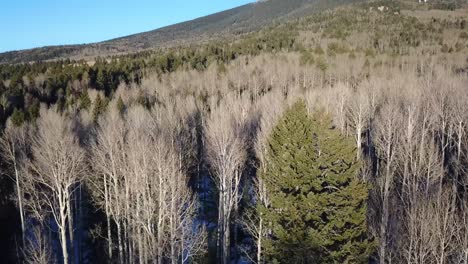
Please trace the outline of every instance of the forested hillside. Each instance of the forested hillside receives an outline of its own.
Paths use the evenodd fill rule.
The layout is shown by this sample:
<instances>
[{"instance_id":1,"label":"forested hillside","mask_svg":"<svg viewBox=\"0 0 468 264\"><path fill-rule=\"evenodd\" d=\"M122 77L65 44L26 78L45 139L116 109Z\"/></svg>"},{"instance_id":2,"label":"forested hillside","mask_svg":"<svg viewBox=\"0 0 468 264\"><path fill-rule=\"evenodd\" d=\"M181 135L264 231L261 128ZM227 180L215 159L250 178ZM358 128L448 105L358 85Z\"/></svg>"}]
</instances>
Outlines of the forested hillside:
<instances>
[{"instance_id":1,"label":"forested hillside","mask_svg":"<svg viewBox=\"0 0 468 264\"><path fill-rule=\"evenodd\" d=\"M308 16L298 16L285 23L226 40L222 39L125 55L97 58L93 61L70 60L0 65L1 176L0 181L0 229L1 259L8 263L422 263L468 263L468 8L458 1L421 4L416 1L392 1L382 0L342 6Z\"/></svg>"},{"instance_id":2,"label":"forested hillside","mask_svg":"<svg viewBox=\"0 0 468 264\"><path fill-rule=\"evenodd\" d=\"M162 49L197 43L206 43L213 40L226 39L235 39L245 34L257 31L265 27L285 22L292 18L302 17L344 4L349 4L363 0L270 0L266 1L252 1L252 3L203 17L150 31L90 44L59 46L53 46L24 50L0 53L0 63L16 63L63 59L67 58L76 59L91 59L98 56L120 55L158 48Z\"/></svg>"}]
</instances>

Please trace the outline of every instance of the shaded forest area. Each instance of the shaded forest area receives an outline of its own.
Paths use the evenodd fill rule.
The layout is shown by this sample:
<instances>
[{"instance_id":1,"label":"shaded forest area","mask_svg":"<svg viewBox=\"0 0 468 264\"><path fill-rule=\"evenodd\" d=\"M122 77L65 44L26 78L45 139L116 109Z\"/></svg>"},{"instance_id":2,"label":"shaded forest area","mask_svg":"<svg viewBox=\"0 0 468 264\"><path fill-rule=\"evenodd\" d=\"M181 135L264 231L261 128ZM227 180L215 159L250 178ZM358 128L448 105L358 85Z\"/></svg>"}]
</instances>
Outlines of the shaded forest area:
<instances>
[{"instance_id":1,"label":"shaded forest area","mask_svg":"<svg viewBox=\"0 0 468 264\"><path fill-rule=\"evenodd\" d=\"M1 139L2 173L0 195L2 259L12 263L329 263L468 263L468 162L468 57L467 8L422 5L410 2L378 1L338 8L250 34L232 42L220 41L215 43L85 61L63 61L0 65L1 121L4 126Z\"/></svg>"}]
</instances>

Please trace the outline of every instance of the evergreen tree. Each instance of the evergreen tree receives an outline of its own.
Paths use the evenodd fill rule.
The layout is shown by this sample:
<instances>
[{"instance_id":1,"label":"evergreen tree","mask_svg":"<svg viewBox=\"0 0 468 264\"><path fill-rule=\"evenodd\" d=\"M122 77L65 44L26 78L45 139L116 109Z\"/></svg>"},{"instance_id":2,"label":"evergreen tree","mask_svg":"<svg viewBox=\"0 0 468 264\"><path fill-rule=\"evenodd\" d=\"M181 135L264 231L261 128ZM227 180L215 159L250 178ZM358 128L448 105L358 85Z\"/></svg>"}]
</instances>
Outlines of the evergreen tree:
<instances>
[{"instance_id":1,"label":"evergreen tree","mask_svg":"<svg viewBox=\"0 0 468 264\"><path fill-rule=\"evenodd\" d=\"M84 90L79 99L79 105L80 109L86 110L90 110L89 109L91 105L91 100L90 98L87 90Z\"/></svg>"},{"instance_id":2,"label":"evergreen tree","mask_svg":"<svg viewBox=\"0 0 468 264\"><path fill-rule=\"evenodd\" d=\"M92 113L93 119L95 121L97 121L100 114L102 114L107 106L107 102L101 98L100 94L98 94L94 102L94 105Z\"/></svg>"},{"instance_id":3,"label":"evergreen tree","mask_svg":"<svg viewBox=\"0 0 468 264\"><path fill-rule=\"evenodd\" d=\"M33 121L39 117L40 113L40 104L38 100L36 99L27 109L27 115L29 120L32 121Z\"/></svg>"},{"instance_id":4,"label":"evergreen tree","mask_svg":"<svg viewBox=\"0 0 468 264\"><path fill-rule=\"evenodd\" d=\"M109 80L107 71L105 69L99 68L97 73L96 82L97 89L102 90L106 90L107 87L108 89L109 84Z\"/></svg>"},{"instance_id":5,"label":"evergreen tree","mask_svg":"<svg viewBox=\"0 0 468 264\"><path fill-rule=\"evenodd\" d=\"M369 253L370 243L366 236L367 231L366 214L366 200L369 192L366 185L356 178L360 165L355 159L355 147L353 142L343 137L335 130L331 128L331 123L324 114L318 114L312 119L308 114L304 102L299 101L287 111L271 133L265 171L261 176L267 188L270 204L269 208L258 208L265 216L266 221L270 223L271 235L265 242L265 251L268 262L277 263L366 263Z\"/></svg>"},{"instance_id":6,"label":"evergreen tree","mask_svg":"<svg viewBox=\"0 0 468 264\"><path fill-rule=\"evenodd\" d=\"M125 110L125 106L126 107L120 95L119 98L118 98L116 106L118 111L119 111L120 114L123 114Z\"/></svg>"},{"instance_id":7,"label":"evergreen tree","mask_svg":"<svg viewBox=\"0 0 468 264\"><path fill-rule=\"evenodd\" d=\"M58 111L63 112L66 108L66 97L67 99L65 92L61 87L57 92L57 101L56 103Z\"/></svg>"},{"instance_id":8,"label":"evergreen tree","mask_svg":"<svg viewBox=\"0 0 468 264\"><path fill-rule=\"evenodd\" d=\"M14 126L19 127L25 122L26 118L25 113L17 108L15 108L13 113L12 114L10 118L11 118L11 122L12 122Z\"/></svg>"}]
</instances>

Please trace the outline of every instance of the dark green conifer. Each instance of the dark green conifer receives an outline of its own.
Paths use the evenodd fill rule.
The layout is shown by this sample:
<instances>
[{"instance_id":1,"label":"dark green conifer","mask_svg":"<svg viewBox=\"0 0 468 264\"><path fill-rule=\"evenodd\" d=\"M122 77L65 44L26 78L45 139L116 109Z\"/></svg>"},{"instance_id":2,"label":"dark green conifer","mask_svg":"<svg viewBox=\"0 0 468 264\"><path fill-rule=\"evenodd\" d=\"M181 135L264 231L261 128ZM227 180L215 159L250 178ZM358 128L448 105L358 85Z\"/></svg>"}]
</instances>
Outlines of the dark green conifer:
<instances>
[{"instance_id":1,"label":"dark green conifer","mask_svg":"<svg viewBox=\"0 0 468 264\"><path fill-rule=\"evenodd\" d=\"M270 203L270 208L260 208L271 228L271 237L265 241L265 254L270 263L367 263L370 243L367 238L366 203L368 192L367 186L356 178L361 165L355 159L355 146L352 141L343 137L332 127L329 119L324 114L318 114L311 118L303 101L299 101L287 111L272 132L269 141L268 161L264 173L260 176L266 184Z\"/></svg>"},{"instance_id":2,"label":"dark green conifer","mask_svg":"<svg viewBox=\"0 0 468 264\"><path fill-rule=\"evenodd\" d=\"M98 94L94 102L93 113L92 111L93 120L96 121L98 120L99 115L103 113L105 110L107 106L107 102L101 98L100 94Z\"/></svg>"},{"instance_id":3,"label":"dark green conifer","mask_svg":"<svg viewBox=\"0 0 468 264\"><path fill-rule=\"evenodd\" d=\"M96 82L97 88L101 90L105 90L109 85L109 80L107 71L105 69L99 68L98 72L97 73Z\"/></svg>"},{"instance_id":4,"label":"dark green conifer","mask_svg":"<svg viewBox=\"0 0 468 264\"><path fill-rule=\"evenodd\" d=\"M11 116L11 121L14 126L19 127L25 122L26 118L25 113L17 108L15 108L14 111Z\"/></svg>"},{"instance_id":5,"label":"dark green conifer","mask_svg":"<svg viewBox=\"0 0 468 264\"><path fill-rule=\"evenodd\" d=\"M88 90L84 90L79 99L79 105L80 109L87 110L89 110L91 106L91 100L87 91Z\"/></svg>"},{"instance_id":6,"label":"dark green conifer","mask_svg":"<svg viewBox=\"0 0 468 264\"><path fill-rule=\"evenodd\" d=\"M116 106L118 111L119 111L120 114L123 114L125 110L125 105L120 95L119 98L118 98Z\"/></svg>"}]
</instances>

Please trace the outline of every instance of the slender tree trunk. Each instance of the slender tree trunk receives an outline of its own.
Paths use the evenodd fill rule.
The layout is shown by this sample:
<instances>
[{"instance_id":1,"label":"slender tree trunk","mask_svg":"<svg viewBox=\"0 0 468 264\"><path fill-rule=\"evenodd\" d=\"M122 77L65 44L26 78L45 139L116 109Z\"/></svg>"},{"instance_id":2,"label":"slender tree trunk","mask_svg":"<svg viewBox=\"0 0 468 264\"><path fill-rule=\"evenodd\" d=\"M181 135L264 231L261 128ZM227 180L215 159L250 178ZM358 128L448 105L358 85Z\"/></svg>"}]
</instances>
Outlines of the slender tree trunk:
<instances>
[{"instance_id":1,"label":"slender tree trunk","mask_svg":"<svg viewBox=\"0 0 468 264\"><path fill-rule=\"evenodd\" d=\"M154 256L153 259L152 263L155 264L159 263L158 262L158 260L157 256L154 255L155 251L157 254L157 235L153 233L151 236L151 242L152 246L151 248L153 256Z\"/></svg>"},{"instance_id":2,"label":"slender tree trunk","mask_svg":"<svg viewBox=\"0 0 468 264\"><path fill-rule=\"evenodd\" d=\"M111 225L110 217L109 200L109 193L107 183L107 176L105 176L104 179L104 188L105 204L106 220L107 226L107 230L108 250L109 258L112 262L113 253L112 251L113 246L112 242Z\"/></svg>"},{"instance_id":3,"label":"slender tree trunk","mask_svg":"<svg viewBox=\"0 0 468 264\"><path fill-rule=\"evenodd\" d=\"M16 182L16 188L17 192L18 204L20 216L20 220L22 236L22 246L23 248L26 244L25 243L25 224L24 215L23 202L22 191L20 186L19 177L19 170L18 172L16 161L14 161L14 166Z\"/></svg>"},{"instance_id":4,"label":"slender tree trunk","mask_svg":"<svg viewBox=\"0 0 468 264\"><path fill-rule=\"evenodd\" d=\"M69 259L67 247L67 227L66 229L67 221L67 208L66 208L68 201L64 198L64 194L60 190L58 196L59 201L60 219L59 227L60 237L61 246L63 258L63 262L64 264L68 264L69 263Z\"/></svg>"},{"instance_id":5,"label":"slender tree trunk","mask_svg":"<svg viewBox=\"0 0 468 264\"><path fill-rule=\"evenodd\" d=\"M171 199L171 206L170 211L171 209L170 216L170 232L171 240L170 238L171 248L171 262L172 264L176 264L178 261L176 250L176 245L177 241L176 234L176 224L175 226L176 216L174 211L175 205L175 198ZM175 190L171 191L174 192Z\"/></svg>"},{"instance_id":6,"label":"slender tree trunk","mask_svg":"<svg viewBox=\"0 0 468 264\"><path fill-rule=\"evenodd\" d=\"M163 263L163 250L162 246L163 242L163 236L162 236L164 231L163 228L164 216L163 205L164 207L163 200L164 198L163 191L165 187L163 185L163 172L161 167L158 167L159 175L158 174L159 180L159 184L158 201L159 205L158 206L157 239L157 253L158 263L161 264Z\"/></svg>"},{"instance_id":7,"label":"slender tree trunk","mask_svg":"<svg viewBox=\"0 0 468 264\"><path fill-rule=\"evenodd\" d=\"M158 264L162 264L163 262L163 256L162 239L162 235L163 231L162 230L158 230L157 237L157 254Z\"/></svg>"},{"instance_id":8,"label":"slender tree trunk","mask_svg":"<svg viewBox=\"0 0 468 264\"><path fill-rule=\"evenodd\" d=\"M117 232L118 245L119 257L119 263L125 263L123 253L122 239L121 235L122 231L121 228L121 224L120 219L118 219L116 220Z\"/></svg>"},{"instance_id":9,"label":"slender tree trunk","mask_svg":"<svg viewBox=\"0 0 468 264\"><path fill-rule=\"evenodd\" d=\"M125 262L123 250L122 231L122 220L120 208L119 197L118 184L118 180L116 177L116 171L114 166L113 173L114 180L113 185L114 189L115 201L116 205L115 206L117 211L116 214L116 218L115 220L117 228L118 251L119 257L119 263L123 264ZM126 201L128 201L128 196L126 196Z\"/></svg>"},{"instance_id":10,"label":"slender tree trunk","mask_svg":"<svg viewBox=\"0 0 468 264\"><path fill-rule=\"evenodd\" d=\"M461 145L463 138L462 140L463 126L463 122L460 121L458 124L458 128L457 135L458 133L457 140L457 156L455 168L454 177L452 181L452 191L454 195L454 197L457 197L458 191L458 183L460 176L461 159ZM457 199L452 199L452 208L455 208Z\"/></svg>"},{"instance_id":11,"label":"slender tree trunk","mask_svg":"<svg viewBox=\"0 0 468 264\"><path fill-rule=\"evenodd\" d=\"M140 226L140 224L138 224L136 225L137 231L137 235L138 251L138 255L139 263L142 264L144 263L144 253L142 241L142 234ZM140 219L140 213L139 215L140 210L139 206L140 202L139 195L137 195L136 206L136 219Z\"/></svg>"},{"instance_id":12,"label":"slender tree trunk","mask_svg":"<svg viewBox=\"0 0 468 264\"><path fill-rule=\"evenodd\" d=\"M257 264L261 264L262 263L261 259L262 261L261 255L262 257L262 243L263 225L263 217L260 213L259 222L258 234L257 249Z\"/></svg>"},{"instance_id":13,"label":"slender tree trunk","mask_svg":"<svg viewBox=\"0 0 468 264\"><path fill-rule=\"evenodd\" d=\"M380 237L381 240L380 245L380 259L381 263L385 263L387 243L387 227L389 216L389 198L390 178L391 176L389 158L387 160L388 162L386 167L386 173L383 193L382 216L381 220Z\"/></svg>"},{"instance_id":14,"label":"slender tree trunk","mask_svg":"<svg viewBox=\"0 0 468 264\"><path fill-rule=\"evenodd\" d=\"M61 245L63 257L63 262L64 264L68 264L68 258L67 243L66 232L65 228L60 228L61 241ZM64 220L63 217L62 220Z\"/></svg>"},{"instance_id":15,"label":"slender tree trunk","mask_svg":"<svg viewBox=\"0 0 468 264\"><path fill-rule=\"evenodd\" d=\"M77 243L76 250L77 248L76 258L78 263L82 263L82 236L81 236L83 229L83 220L82 222L83 216L83 207L82 200L83 202L82 191L82 187L80 183L77 203L77 217L78 221L77 228L78 226L77 237Z\"/></svg>"},{"instance_id":16,"label":"slender tree trunk","mask_svg":"<svg viewBox=\"0 0 468 264\"><path fill-rule=\"evenodd\" d=\"M356 133L357 139L356 137L357 143L357 160L360 160L361 156L362 139L362 130L360 124L359 125L359 126L356 131Z\"/></svg>"},{"instance_id":17,"label":"slender tree trunk","mask_svg":"<svg viewBox=\"0 0 468 264\"><path fill-rule=\"evenodd\" d=\"M182 229L180 243L181 250L180 251L180 256L182 264L184 264L186 262L185 257L185 249L184 245L185 241L185 234L184 229Z\"/></svg>"},{"instance_id":18,"label":"slender tree trunk","mask_svg":"<svg viewBox=\"0 0 468 264\"><path fill-rule=\"evenodd\" d=\"M130 263L134 263L134 254L135 246L135 242L134 240L130 241L132 242L128 241L128 237L126 240L128 245L128 253L127 251L128 261ZM126 230L126 234L128 234L127 232ZM126 227L125 229L127 229Z\"/></svg>"},{"instance_id":19,"label":"slender tree trunk","mask_svg":"<svg viewBox=\"0 0 468 264\"><path fill-rule=\"evenodd\" d=\"M223 227L222 238L222 263L225 264L229 264L230 239L230 228L229 205L230 190L226 183L223 185L227 187L224 188L223 197L223 219L222 223Z\"/></svg>"},{"instance_id":20,"label":"slender tree trunk","mask_svg":"<svg viewBox=\"0 0 468 264\"><path fill-rule=\"evenodd\" d=\"M129 223L128 216L128 214L126 214L126 218L122 221L123 225L123 234L122 238L123 242L122 241L123 252L123 256L125 263L134 263L134 260L135 244L133 239L131 244L130 241L130 237L129 239L130 233L134 230L130 227L132 223Z\"/></svg>"},{"instance_id":21,"label":"slender tree trunk","mask_svg":"<svg viewBox=\"0 0 468 264\"><path fill-rule=\"evenodd\" d=\"M233 238L234 252L233 254L237 261L238 254L237 250L238 240L238 230L237 226L236 221L233 221ZM234 209L233 214L234 214L233 218L236 219L237 219L238 215L238 205L236 201L234 204ZM237 200L237 197L236 198Z\"/></svg>"},{"instance_id":22,"label":"slender tree trunk","mask_svg":"<svg viewBox=\"0 0 468 264\"><path fill-rule=\"evenodd\" d=\"M221 189L220 192L219 196L218 215L218 230L217 234L218 238L218 244L217 248L218 254L218 261L223 264L224 264L224 257L223 259L224 253L223 254L224 246L224 197L224 189Z\"/></svg>"},{"instance_id":23,"label":"slender tree trunk","mask_svg":"<svg viewBox=\"0 0 468 264\"><path fill-rule=\"evenodd\" d=\"M229 222L230 222L228 217L224 217L224 225L223 232L224 230L223 241L223 263L225 264L229 264L230 262L230 235Z\"/></svg>"},{"instance_id":24,"label":"slender tree trunk","mask_svg":"<svg viewBox=\"0 0 468 264\"><path fill-rule=\"evenodd\" d=\"M73 202L71 198L68 202L67 210L68 226L68 230L70 245L70 255L71 263L73 263L75 262L74 257L75 256L74 251L74 245L75 247L74 238L74 223L73 214L72 212L74 211Z\"/></svg>"}]
</instances>

